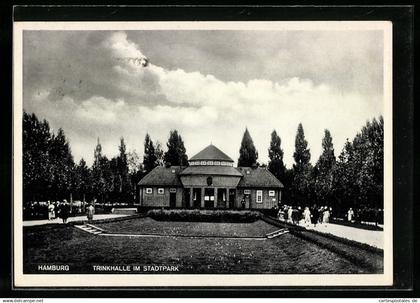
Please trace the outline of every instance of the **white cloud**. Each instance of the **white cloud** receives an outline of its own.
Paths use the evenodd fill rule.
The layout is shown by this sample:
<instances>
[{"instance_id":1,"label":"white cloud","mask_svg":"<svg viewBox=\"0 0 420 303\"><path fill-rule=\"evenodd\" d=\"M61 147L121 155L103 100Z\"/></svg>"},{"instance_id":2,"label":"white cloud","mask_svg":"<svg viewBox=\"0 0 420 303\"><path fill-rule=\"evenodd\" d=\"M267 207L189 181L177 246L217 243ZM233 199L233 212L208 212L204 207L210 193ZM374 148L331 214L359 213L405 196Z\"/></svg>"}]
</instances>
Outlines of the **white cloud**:
<instances>
[{"instance_id":1,"label":"white cloud","mask_svg":"<svg viewBox=\"0 0 420 303\"><path fill-rule=\"evenodd\" d=\"M124 136L129 149L143 150L143 142L146 131L151 134L152 139L166 142L170 129L178 129L183 137L190 157L212 142L236 160L243 131L247 126L259 152L261 162L266 162L271 130L276 129L281 137L287 165L291 167L293 161L294 141L298 123L302 122L312 155L312 162L315 163L321 151L321 141L325 127L331 131L337 156L347 138L352 138L367 120L382 113L381 97L354 92L340 92L334 89L327 83L314 84L312 80L295 77L273 81L265 79L255 79L244 82L223 81L212 75L206 75L199 72L188 72L181 69L170 70L160 66L155 61L145 68L128 60L115 60L119 58L144 57L138 45L128 39L124 31L112 34L99 45L112 57L104 58L111 62L109 75L113 77L109 83L109 90L119 92L117 97L102 96L100 91L87 98L78 99L69 96L51 98L47 88L34 95L30 101L37 104L37 113L48 119L52 119L53 127L62 126L70 139L73 152L77 160L82 156L91 164L96 139L99 135L105 153L110 157L118 153L119 136ZM150 100L160 99L162 104ZM286 52L280 56L290 56Z\"/></svg>"}]
</instances>

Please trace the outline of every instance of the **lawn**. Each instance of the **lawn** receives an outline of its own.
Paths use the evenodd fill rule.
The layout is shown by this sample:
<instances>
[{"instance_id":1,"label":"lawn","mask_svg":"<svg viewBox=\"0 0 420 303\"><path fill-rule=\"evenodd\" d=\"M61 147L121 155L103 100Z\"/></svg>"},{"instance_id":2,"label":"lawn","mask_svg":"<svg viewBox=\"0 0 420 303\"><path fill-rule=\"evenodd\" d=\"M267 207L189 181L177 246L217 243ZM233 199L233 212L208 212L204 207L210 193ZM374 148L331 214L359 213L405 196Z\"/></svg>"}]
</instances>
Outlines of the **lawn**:
<instances>
[{"instance_id":1,"label":"lawn","mask_svg":"<svg viewBox=\"0 0 420 303\"><path fill-rule=\"evenodd\" d=\"M127 220L118 222L95 224L97 226L113 233L144 234L182 235L199 236L214 236L237 237L263 237L268 233L278 230L279 228L266 223L260 220L252 223L222 223L200 222L159 221L146 217L147 218Z\"/></svg>"},{"instance_id":2,"label":"lawn","mask_svg":"<svg viewBox=\"0 0 420 303\"><path fill-rule=\"evenodd\" d=\"M178 266L180 273L214 274L219 273L255 274L266 273L286 274L323 273L376 273L371 268L354 263L327 249L288 233L274 239L262 240L229 239L217 238L182 238L176 237L156 238L114 237L97 236L82 232L71 226L24 227L24 273L40 273L36 268L41 264L69 264L71 273L92 273L93 265L155 265ZM183 233L187 231L192 234L213 235L260 236L278 228L261 221L246 224L237 223L161 222L149 218L99 224L108 231L118 232L122 230L139 233Z\"/></svg>"}]
</instances>

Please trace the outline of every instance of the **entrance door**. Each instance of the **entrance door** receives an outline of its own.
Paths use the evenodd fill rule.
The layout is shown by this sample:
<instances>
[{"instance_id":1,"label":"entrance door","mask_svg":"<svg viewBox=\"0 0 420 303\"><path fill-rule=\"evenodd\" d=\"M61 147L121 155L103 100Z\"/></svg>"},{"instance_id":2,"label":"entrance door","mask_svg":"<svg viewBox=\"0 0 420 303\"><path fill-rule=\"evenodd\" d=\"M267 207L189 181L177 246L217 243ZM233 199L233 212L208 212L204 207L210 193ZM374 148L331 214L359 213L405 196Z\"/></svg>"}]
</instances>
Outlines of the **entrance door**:
<instances>
[{"instance_id":1,"label":"entrance door","mask_svg":"<svg viewBox=\"0 0 420 303\"><path fill-rule=\"evenodd\" d=\"M170 208L175 208L176 206L176 193L170 193L170 198L169 201L170 199L169 203L170 201L169 205L170 203Z\"/></svg>"},{"instance_id":2,"label":"entrance door","mask_svg":"<svg viewBox=\"0 0 420 303\"><path fill-rule=\"evenodd\" d=\"M201 206L201 188L193 188L193 207L196 208L200 208Z\"/></svg>"},{"instance_id":3,"label":"entrance door","mask_svg":"<svg viewBox=\"0 0 420 303\"><path fill-rule=\"evenodd\" d=\"M229 208L233 209L234 207L235 209L236 190L235 189L229 189Z\"/></svg>"},{"instance_id":4,"label":"entrance door","mask_svg":"<svg viewBox=\"0 0 420 303\"><path fill-rule=\"evenodd\" d=\"M205 208L214 208L214 198L215 200L214 193L214 188L205 188L204 191L204 203Z\"/></svg>"},{"instance_id":5,"label":"entrance door","mask_svg":"<svg viewBox=\"0 0 420 303\"><path fill-rule=\"evenodd\" d=\"M190 208L193 206L191 205L190 204L190 188L186 188L184 189L183 198L183 207Z\"/></svg>"}]
</instances>

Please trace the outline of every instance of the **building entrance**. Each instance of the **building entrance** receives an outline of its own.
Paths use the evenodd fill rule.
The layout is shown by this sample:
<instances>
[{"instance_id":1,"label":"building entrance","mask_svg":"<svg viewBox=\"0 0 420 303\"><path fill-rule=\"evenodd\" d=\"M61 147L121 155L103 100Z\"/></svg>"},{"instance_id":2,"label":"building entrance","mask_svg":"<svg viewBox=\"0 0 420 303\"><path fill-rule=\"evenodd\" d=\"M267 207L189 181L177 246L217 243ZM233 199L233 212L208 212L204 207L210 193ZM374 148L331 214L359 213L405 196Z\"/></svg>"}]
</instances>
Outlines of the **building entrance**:
<instances>
[{"instance_id":1,"label":"building entrance","mask_svg":"<svg viewBox=\"0 0 420 303\"><path fill-rule=\"evenodd\" d=\"M176 206L176 193L172 193L171 191L169 199L170 208L175 208Z\"/></svg>"},{"instance_id":2,"label":"building entrance","mask_svg":"<svg viewBox=\"0 0 420 303\"><path fill-rule=\"evenodd\" d=\"M205 188L204 191L204 207L207 208L214 208L214 198L215 200L214 193L214 188Z\"/></svg>"},{"instance_id":3,"label":"building entrance","mask_svg":"<svg viewBox=\"0 0 420 303\"><path fill-rule=\"evenodd\" d=\"M193 190L192 195L193 193L192 200L192 207L195 208L200 208L201 206L201 188L193 188Z\"/></svg>"}]
</instances>

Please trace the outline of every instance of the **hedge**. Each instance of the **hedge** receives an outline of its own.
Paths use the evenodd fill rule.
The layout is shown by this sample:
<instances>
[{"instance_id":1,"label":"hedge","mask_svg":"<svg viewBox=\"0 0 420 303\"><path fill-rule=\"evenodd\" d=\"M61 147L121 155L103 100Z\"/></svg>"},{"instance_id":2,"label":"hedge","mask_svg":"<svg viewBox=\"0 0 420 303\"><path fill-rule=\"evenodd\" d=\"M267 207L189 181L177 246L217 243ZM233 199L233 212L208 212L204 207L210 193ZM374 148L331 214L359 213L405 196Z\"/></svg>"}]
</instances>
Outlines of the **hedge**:
<instances>
[{"instance_id":1,"label":"hedge","mask_svg":"<svg viewBox=\"0 0 420 303\"><path fill-rule=\"evenodd\" d=\"M146 215L156 220L165 221L183 221L206 222L230 222L234 223L251 222L255 222L261 218L261 213L254 211L244 211L222 210L168 210L161 209L157 210L149 210Z\"/></svg>"}]
</instances>

